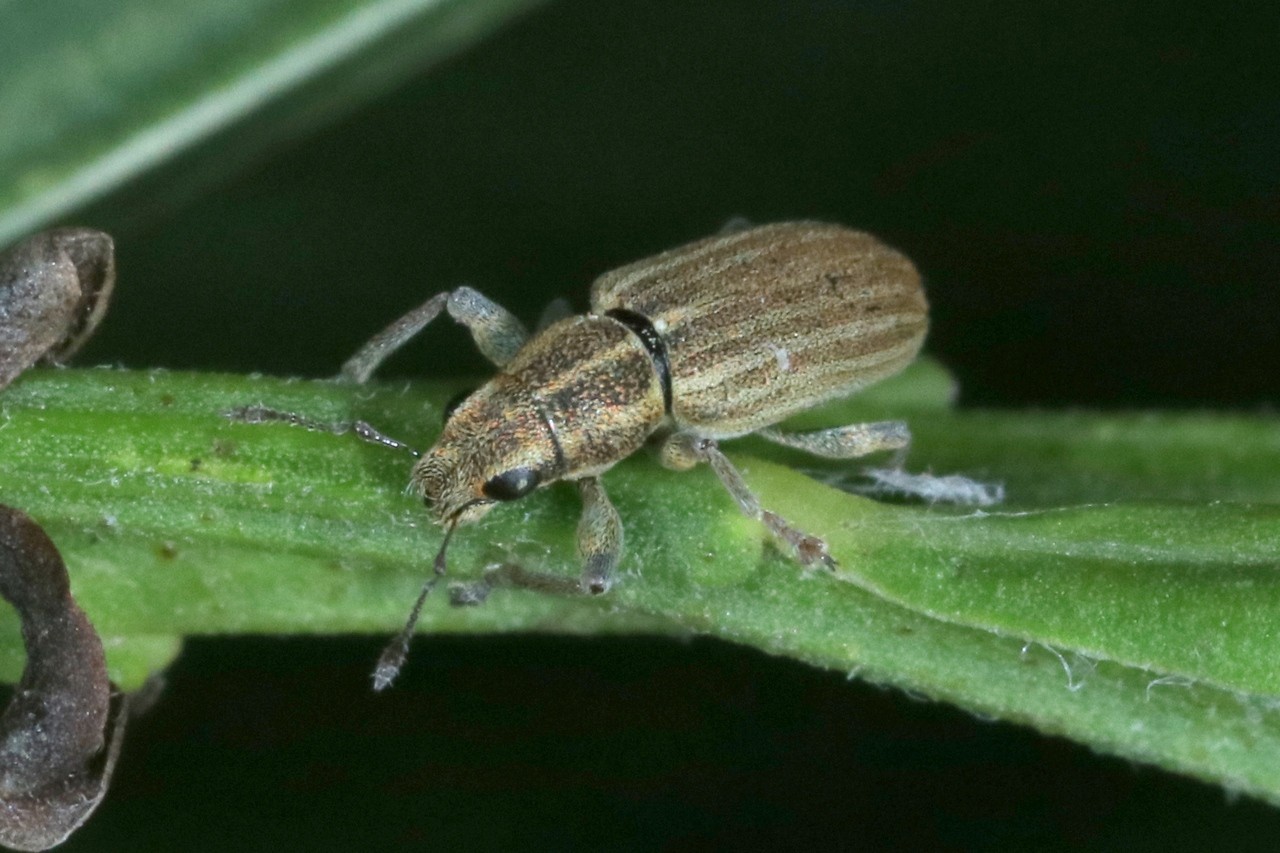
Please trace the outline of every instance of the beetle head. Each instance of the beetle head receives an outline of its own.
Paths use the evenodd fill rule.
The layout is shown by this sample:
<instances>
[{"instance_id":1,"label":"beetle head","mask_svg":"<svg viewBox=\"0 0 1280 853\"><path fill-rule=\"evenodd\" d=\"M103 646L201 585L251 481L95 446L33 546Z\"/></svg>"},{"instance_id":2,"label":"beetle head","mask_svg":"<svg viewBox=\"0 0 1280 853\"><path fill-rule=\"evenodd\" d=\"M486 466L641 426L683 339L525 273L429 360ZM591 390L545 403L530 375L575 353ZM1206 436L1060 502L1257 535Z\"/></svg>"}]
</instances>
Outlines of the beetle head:
<instances>
[{"instance_id":1,"label":"beetle head","mask_svg":"<svg viewBox=\"0 0 1280 853\"><path fill-rule=\"evenodd\" d=\"M547 422L527 394L506 392L495 381L463 400L449 417L438 441L413 468L412 483L420 492L434 519L442 525L468 524L481 519L496 503L517 500L559 476L555 441Z\"/></svg>"}]
</instances>

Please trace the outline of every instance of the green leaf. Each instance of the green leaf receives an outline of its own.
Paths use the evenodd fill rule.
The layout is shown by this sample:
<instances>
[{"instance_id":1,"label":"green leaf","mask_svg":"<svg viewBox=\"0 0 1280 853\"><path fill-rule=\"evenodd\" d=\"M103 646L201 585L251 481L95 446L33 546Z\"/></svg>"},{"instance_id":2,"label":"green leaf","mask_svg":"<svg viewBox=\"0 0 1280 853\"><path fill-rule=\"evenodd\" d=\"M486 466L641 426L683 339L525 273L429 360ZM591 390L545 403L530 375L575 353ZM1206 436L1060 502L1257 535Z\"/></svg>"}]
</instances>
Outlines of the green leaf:
<instances>
[{"instance_id":1,"label":"green leaf","mask_svg":"<svg viewBox=\"0 0 1280 853\"><path fill-rule=\"evenodd\" d=\"M292 135L460 48L538 0L221 0L215 3L192 3L181 0L51 0L6 6L0 36L0 113L6 123L0 146L0 247L212 136L236 127L238 137L202 165L225 173L286 135Z\"/></svg>"},{"instance_id":2,"label":"green leaf","mask_svg":"<svg viewBox=\"0 0 1280 853\"><path fill-rule=\"evenodd\" d=\"M605 479L627 529L627 550L616 589L603 599L576 599L500 589L483 608L451 609L441 595L427 602L422 630L706 633L915 691L1280 802L1280 692L1272 650L1280 617L1273 556L1280 551L1280 431L1274 418L1186 414L1110 415L949 411L950 384L928 363L822 414L832 423L906 413L917 436L908 469L990 478L1006 484L1008 502L985 510L875 501L817 484L794 468L800 462L827 481L853 483L848 463L823 465L749 439L727 447L766 506L828 540L840 572L803 571L766 544L759 526L743 517L709 471L669 472L640 455L619 465ZM0 494L41 521L65 553L78 599L105 637L113 675L130 684L173 652L169 637L193 634L395 632L426 575L441 536L404 488L411 459L346 437L227 421L221 411L256 402L334 422L362 418L419 447L430 443L455 385L419 384L357 388L324 382L177 373L67 370L29 373L0 399ZM577 502L570 488L555 487L493 512L478 527L461 529L450 552L452 575L467 580L495 560L574 577Z\"/></svg>"}]
</instances>

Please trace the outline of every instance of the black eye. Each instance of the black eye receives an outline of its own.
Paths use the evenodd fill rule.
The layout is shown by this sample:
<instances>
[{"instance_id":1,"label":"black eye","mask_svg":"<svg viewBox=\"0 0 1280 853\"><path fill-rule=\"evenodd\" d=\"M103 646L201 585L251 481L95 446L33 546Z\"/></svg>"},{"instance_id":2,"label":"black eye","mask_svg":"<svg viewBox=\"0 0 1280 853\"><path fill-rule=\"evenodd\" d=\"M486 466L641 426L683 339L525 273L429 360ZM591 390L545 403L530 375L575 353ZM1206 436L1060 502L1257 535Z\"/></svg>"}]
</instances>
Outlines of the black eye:
<instances>
[{"instance_id":1,"label":"black eye","mask_svg":"<svg viewBox=\"0 0 1280 853\"><path fill-rule=\"evenodd\" d=\"M459 392L450 399L443 408L442 423L447 422L454 412L463 401L473 393L475 389L471 388Z\"/></svg>"},{"instance_id":2,"label":"black eye","mask_svg":"<svg viewBox=\"0 0 1280 853\"><path fill-rule=\"evenodd\" d=\"M518 499L528 494L536 488L540 481L540 475L535 470L525 467L520 467L505 472L494 477L485 483L482 489L483 494L488 498L499 501L509 501Z\"/></svg>"}]
</instances>

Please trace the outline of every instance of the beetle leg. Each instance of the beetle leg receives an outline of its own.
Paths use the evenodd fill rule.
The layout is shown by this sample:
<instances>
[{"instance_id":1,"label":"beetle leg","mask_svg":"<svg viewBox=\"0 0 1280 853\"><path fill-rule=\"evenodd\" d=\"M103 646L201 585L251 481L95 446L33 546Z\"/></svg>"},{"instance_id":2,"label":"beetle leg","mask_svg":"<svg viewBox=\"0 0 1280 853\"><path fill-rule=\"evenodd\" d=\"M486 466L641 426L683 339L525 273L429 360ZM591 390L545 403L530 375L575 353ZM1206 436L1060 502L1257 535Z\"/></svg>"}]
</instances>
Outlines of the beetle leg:
<instances>
[{"instance_id":1,"label":"beetle leg","mask_svg":"<svg viewBox=\"0 0 1280 853\"><path fill-rule=\"evenodd\" d=\"M557 297L547 304L540 315L536 330L540 332L550 326L572 315L573 311L570 301L563 297Z\"/></svg>"},{"instance_id":2,"label":"beetle leg","mask_svg":"<svg viewBox=\"0 0 1280 853\"><path fill-rule=\"evenodd\" d=\"M595 594L606 593L612 584L612 576L620 557L623 546L623 529L619 515L607 496L599 477L587 477L576 481L583 503L583 510L577 529L577 549L582 562L581 586L583 591Z\"/></svg>"},{"instance_id":3,"label":"beetle leg","mask_svg":"<svg viewBox=\"0 0 1280 853\"><path fill-rule=\"evenodd\" d=\"M699 439L688 433L673 433L662 439L659 449L659 460L662 465L670 470L683 471L691 469L700 462L705 461L704 457L694 450L694 444Z\"/></svg>"},{"instance_id":4,"label":"beetle leg","mask_svg":"<svg viewBox=\"0 0 1280 853\"><path fill-rule=\"evenodd\" d=\"M483 603L495 587L508 587L561 595L589 594L598 595L607 592L612 584L613 573L622 553L623 529L619 515L608 498L599 477L587 477L576 481L584 506L577 530L577 548L583 566L580 581L574 581L562 576L527 570L515 564L505 563L488 568L480 580L453 584L450 588L450 603L455 606L475 606Z\"/></svg>"},{"instance_id":5,"label":"beetle leg","mask_svg":"<svg viewBox=\"0 0 1280 853\"><path fill-rule=\"evenodd\" d=\"M251 424L282 422L314 432L325 432L337 435L353 433L363 441L396 450L406 451L415 457L421 456L420 451L405 443L380 431L364 420L336 422L319 421L294 412L283 411L257 405L239 407L222 412L224 417L236 422Z\"/></svg>"},{"instance_id":6,"label":"beetle leg","mask_svg":"<svg viewBox=\"0 0 1280 853\"><path fill-rule=\"evenodd\" d=\"M900 421L884 421L880 422L857 424L808 432L784 433L771 428L758 431L757 435L774 443L804 451L816 456L833 459L852 459L883 450L896 450L903 451L909 446L911 438L907 423Z\"/></svg>"},{"instance_id":7,"label":"beetle leg","mask_svg":"<svg viewBox=\"0 0 1280 853\"><path fill-rule=\"evenodd\" d=\"M524 344L528 335L521 323L508 311L473 289L465 286L438 294L398 319L371 339L343 365L338 377L359 383L365 383L384 360L415 336L444 310L468 329L481 352L499 367L507 363ZM365 421L322 423L298 414L256 406L239 407L224 414L231 419L247 423L283 421L312 430L338 434L353 432L364 441L395 449L407 450L414 456L421 455L410 446L381 432Z\"/></svg>"},{"instance_id":8,"label":"beetle leg","mask_svg":"<svg viewBox=\"0 0 1280 853\"><path fill-rule=\"evenodd\" d=\"M525 328L511 313L470 287L463 286L451 291L441 292L402 316L372 338L344 363L339 374L340 378L360 383L366 382L383 361L419 333L445 309L457 321L468 329L481 353L498 367L506 365L528 338Z\"/></svg>"},{"instance_id":9,"label":"beetle leg","mask_svg":"<svg viewBox=\"0 0 1280 853\"><path fill-rule=\"evenodd\" d=\"M835 561L827 552L827 545L822 539L803 532L772 511L763 508L738 471L721 451L714 440L687 433L676 433L667 438L660 450L661 462L667 467L682 471L701 461L708 463L745 515L757 519L775 536L790 547L801 564L807 566L820 562L831 568L835 568Z\"/></svg>"},{"instance_id":10,"label":"beetle leg","mask_svg":"<svg viewBox=\"0 0 1280 853\"><path fill-rule=\"evenodd\" d=\"M746 217L741 215L734 215L722 224L717 233L718 236L722 236L734 234L751 229L753 225L752 221Z\"/></svg>"},{"instance_id":11,"label":"beetle leg","mask_svg":"<svg viewBox=\"0 0 1280 853\"><path fill-rule=\"evenodd\" d=\"M516 354L528 339L528 332L520 321L506 309L469 287L463 286L449 294L447 308L450 315L469 330L477 346L483 355L499 368L505 366Z\"/></svg>"},{"instance_id":12,"label":"beetle leg","mask_svg":"<svg viewBox=\"0 0 1280 853\"><path fill-rule=\"evenodd\" d=\"M493 590L500 587L522 589L547 594L565 596L581 595L583 591L579 581L559 575L542 572L529 571L515 563L501 563L487 567L480 580L450 584L449 599L451 606L457 607L478 606L484 603Z\"/></svg>"},{"instance_id":13,"label":"beetle leg","mask_svg":"<svg viewBox=\"0 0 1280 853\"><path fill-rule=\"evenodd\" d=\"M371 339L343 365L339 377L363 384L384 360L416 335L444 310L468 329L481 352L499 367L507 363L524 344L528 335L521 323L508 311L473 289L465 286L438 294L398 319ZM248 423L282 421L311 430L339 434L353 432L364 441L395 449L406 450L416 457L421 454L407 444L380 432L366 421L323 423L296 413L280 411L260 406L245 406L224 413L230 419Z\"/></svg>"}]
</instances>

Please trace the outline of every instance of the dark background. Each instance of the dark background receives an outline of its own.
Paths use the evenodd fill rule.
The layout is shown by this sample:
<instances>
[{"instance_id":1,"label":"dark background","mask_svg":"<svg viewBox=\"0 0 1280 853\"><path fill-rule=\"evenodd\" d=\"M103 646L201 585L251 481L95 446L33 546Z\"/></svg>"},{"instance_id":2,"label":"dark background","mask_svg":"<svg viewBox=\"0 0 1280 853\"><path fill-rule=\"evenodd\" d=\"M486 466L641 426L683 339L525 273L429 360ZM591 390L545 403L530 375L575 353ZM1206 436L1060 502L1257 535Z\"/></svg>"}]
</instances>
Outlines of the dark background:
<instances>
[{"instance_id":1,"label":"dark background","mask_svg":"<svg viewBox=\"0 0 1280 853\"><path fill-rule=\"evenodd\" d=\"M554 295L583 299L591 277L618 264L714 231L728 218L835 220L877 232L915 259L926 275L935 321L927 348L957 373L965 405L1268 409L1280 395L1276 289L1280 264L1280 89L1275 59L1280 13L1272 4L1023 3L565 0L526 17L478 48L213 187L198 185L216 144L132 185L75 218L115 233L122 272L117 302L84 361L327 376L370 333L429 293L467 281L530 319ZM421 639L409 672L389 697L368 694L366 674L382 640L195 641L176 667L161 705L132 727L114 792L75 844L142 848L305 849L432 844L446 848L708 849L832 841L863 849L1274 849L1280 815L1252 801L1020 730L721 643L522 638ZM390 374L482 373L464 334L443 324L392 363Z\"/></svg>"}]
</instances>

